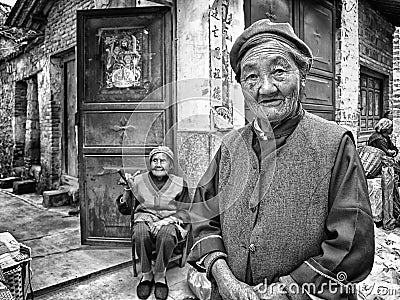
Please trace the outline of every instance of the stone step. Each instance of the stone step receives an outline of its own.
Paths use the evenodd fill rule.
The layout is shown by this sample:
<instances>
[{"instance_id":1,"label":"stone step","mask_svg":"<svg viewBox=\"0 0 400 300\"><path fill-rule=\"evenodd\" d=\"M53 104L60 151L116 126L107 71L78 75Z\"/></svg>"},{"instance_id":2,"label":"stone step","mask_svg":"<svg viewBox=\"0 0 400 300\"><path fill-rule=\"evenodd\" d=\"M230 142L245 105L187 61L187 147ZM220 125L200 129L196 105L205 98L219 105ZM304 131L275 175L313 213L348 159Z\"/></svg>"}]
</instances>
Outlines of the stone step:
<instances>
[{"instance_id":1,"label":"stone step","mask_svg":"<svg viewBox=\"0 0 400 300\"><path fill-rule=\"evenodd\" d=\"M61 185L58 190L44 191L43 194L43 206L47 208L50 207L66 206L71 204L71 200L72 200L69 194L70 187L66 185Z\"/></svg>"},{"instance_id":2,"label":"stone step","mask_svg":"<svg viewBox=\"0 0 400 300\"><path fill-rule=\"evenodd\" d=\"M21 181L14 181L13 184L13 193L18 195L19 194L23 194L32 193L36 192L36 184L35 180L23 180Z\"/></svg>"},{"instance_id":3,"label":"stone step","mask_svg":"<svg viewBox=\"0 0 400 300\"><path fill-rule=\"evenodd\" d=\"M13 184L15 181L19 181L23 180L19 177L6 177L8 178L4 178L0 179L0 188L6 189L11 188L13 188Z\"/></svg>"}]
</instances>

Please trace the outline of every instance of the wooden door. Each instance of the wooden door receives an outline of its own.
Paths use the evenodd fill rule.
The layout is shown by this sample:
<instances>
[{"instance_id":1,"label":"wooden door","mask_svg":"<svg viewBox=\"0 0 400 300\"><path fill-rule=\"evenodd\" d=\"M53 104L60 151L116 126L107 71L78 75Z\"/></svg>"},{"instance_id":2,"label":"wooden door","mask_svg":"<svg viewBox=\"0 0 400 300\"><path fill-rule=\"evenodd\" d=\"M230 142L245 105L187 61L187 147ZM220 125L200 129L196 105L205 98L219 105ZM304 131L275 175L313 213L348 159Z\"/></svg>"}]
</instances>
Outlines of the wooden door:
<instances>
[{"instance_id":1,"label":"wooden door","mask_svg":"<svg viewBox=\"0 0 400 300\"><path fill-rule=\"evenodd\" d=\"M315 58L314 63L308 78L305 92L306 98L302 106L309 111L329 120L334 120L334 102L335 92L334 87L335 69L335 57L334 53L335 45L335 0L325 0L321 1L313 0L251 0L245 2L245 19L246 27L258 20L264 18L268 18L275 22L286 22L291 24L298 36L304 40L311 49ZM246 120L252 120L252 114L246 106Z\"/></svg>"},{"instance_id":2,"label":"wooden door","mask_svg":"<svg viewBox=\"0 0 400 300\"><path fill-rule=\"evenodd\" d=\"M300 22L300 36L307 44L311 48L314 58L313 66L307 78L306 91L306 97L304 107L311 112L329 120L334 120L335 92L335 9L333 1L326 1L309 0L300 2L300 13L299 18Z\"/></svg>"},{"instance_id":3,"label":"wooden door","mask_svg":"<svg viewBox=\"0 0 400 300\"><path fill-rule=\"evenodd\" d=\"M64 126L63 135L63 147L62 151L63 155L63 173L74 177L78 177L78 148L77 141L76 122L75 118L77 111L77 97L76 74L75 60L74 55L65 59L63 64L64 68L64 85L65 89L63 122Z\"/></svg>"},{"instance_id":4,"label":"wooden door","mask_svg":"<svg viewBox=\"0 0 400 300\"><path fill-rule=\"evenodd\" d=\"M172 17L168 7L147 7L145 8L132 8L97 10L78 11L78 106L80 117L79 140L81 224L82 244L112 244L129 242L129 217L120 215L116 208L115 200L122 190L117 184L119 177L116 170L123 168L129 172L146 168L147 155L156 145L165 144L173 148L173 130L169 131L176 117L171 107L171 85L165 85L172 81Z\"/></svg>"}]
</instances>

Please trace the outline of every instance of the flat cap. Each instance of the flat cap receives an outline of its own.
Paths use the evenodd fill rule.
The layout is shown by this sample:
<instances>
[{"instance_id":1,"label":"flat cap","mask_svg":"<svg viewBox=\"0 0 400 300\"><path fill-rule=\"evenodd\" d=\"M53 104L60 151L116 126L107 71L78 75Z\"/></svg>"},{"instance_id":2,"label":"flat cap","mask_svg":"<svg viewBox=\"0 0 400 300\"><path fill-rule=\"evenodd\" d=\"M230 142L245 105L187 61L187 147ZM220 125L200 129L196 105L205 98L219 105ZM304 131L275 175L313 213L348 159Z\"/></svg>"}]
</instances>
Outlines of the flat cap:
<instances>
[{"instance_id":1,"label":"flat cap","mask_svg":"<svg viewBox=\"0 0 400 300\"><path fill-rule=\"evenodd\" d=\"M171 160L173 163L174 159L174 156L172 151L169 147L165 146L158 146L151 151L149 155L149 160L151 161L153 155L157 154L158 153L163 153L167 155Z\"/></svg>"},{"instance_id":2,"label":"flat cap","mask_svg":"<svg viewBox=\"0 0 400 300\"><path fill-rule=\"evenodd\" d=\"M230 52L230 62L233 70L237 74L240 69L240 62L245 53L250 49L255 46L262 43L263 41L262 37L274 38L285 43L301 52L304 55L310 59L310 68L313 58L311 50L295 33L292 27L289 23L276 23L272 22L268 19L262 19L255 22L250 26L244 30L242 34L237 38Z\"/></svg>"}]
</instances>

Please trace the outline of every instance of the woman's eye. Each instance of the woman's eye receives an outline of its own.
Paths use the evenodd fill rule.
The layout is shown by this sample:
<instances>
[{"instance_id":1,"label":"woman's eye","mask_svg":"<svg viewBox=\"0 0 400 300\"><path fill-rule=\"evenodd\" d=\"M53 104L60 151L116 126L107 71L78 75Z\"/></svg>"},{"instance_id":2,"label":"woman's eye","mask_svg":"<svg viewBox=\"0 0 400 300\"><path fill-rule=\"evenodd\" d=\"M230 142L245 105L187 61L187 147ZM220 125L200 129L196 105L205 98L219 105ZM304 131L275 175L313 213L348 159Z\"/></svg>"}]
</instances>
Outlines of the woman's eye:
<instances>
[{"instance_id":1,"label":"woman's eye","mask_svg":"<svg viewBox=\"0 0 400 300\"><path fill-rule=\"evenodd\" d=\"M279 75L284 75L286 72L286 70L282 69L278 69L274 70L273 74L276 75L281 76Z\"/></svg>"},{"instance_id":2,"label":"woman's eye","mask_svg":"<svg viewBox=\"0 0 400 300\"><path fill-rule=\"evenodd\" d=\"M246 79L249 80L255 80L259 77L255 74L251 74L247 76Z\"/></svg>"}]
</instances>

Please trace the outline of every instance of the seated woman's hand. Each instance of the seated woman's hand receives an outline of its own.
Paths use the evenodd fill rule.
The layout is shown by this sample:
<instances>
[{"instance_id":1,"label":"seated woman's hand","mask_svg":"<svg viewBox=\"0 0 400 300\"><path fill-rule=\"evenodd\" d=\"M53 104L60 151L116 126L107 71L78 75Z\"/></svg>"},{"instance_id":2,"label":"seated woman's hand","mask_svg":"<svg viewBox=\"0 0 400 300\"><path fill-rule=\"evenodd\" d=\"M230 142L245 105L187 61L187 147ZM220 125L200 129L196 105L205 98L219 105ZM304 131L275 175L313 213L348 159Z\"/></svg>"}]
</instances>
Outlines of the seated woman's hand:
<instances>
[{"instance_id":1,"label":"seated woman's hand","mask_svg":"<svg viewBox=\"0 0 400 300\"><path fill-rule=\"evenodd\" d=\"M232 280L219 282L218 285L219 292L224 300L258 300L260 299L256 292L255 292L251 286L234 278Z\"/></svg>"},{"instance_id":2,"label":"seated woman's hand","mask_svg":"<svg viewBox=\"0 0 400 300\"><path fill-rule=\"evenodd\" d=\"M156 236L161 228L162 227L169 224L166 220L160 220L158 221L153 223L153 225L151 229L151 233L155 236Z\"/></svg>"}]
</instances>

